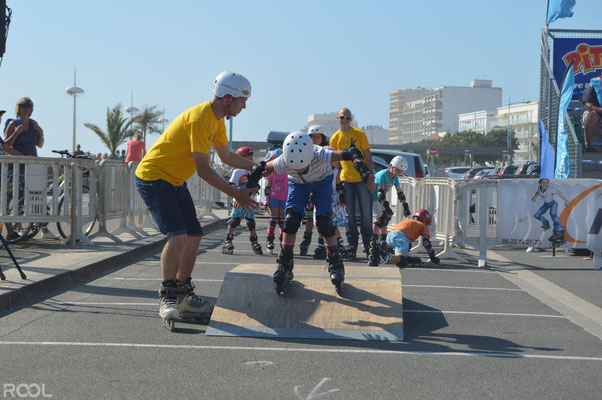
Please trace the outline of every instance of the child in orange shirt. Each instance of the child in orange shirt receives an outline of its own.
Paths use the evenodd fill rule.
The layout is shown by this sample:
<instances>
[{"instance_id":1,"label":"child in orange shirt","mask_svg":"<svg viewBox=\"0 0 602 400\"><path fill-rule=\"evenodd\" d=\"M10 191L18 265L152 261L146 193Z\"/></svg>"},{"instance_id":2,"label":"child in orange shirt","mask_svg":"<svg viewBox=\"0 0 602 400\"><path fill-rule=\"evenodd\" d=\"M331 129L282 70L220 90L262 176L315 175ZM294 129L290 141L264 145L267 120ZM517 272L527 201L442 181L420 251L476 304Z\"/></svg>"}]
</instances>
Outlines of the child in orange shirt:
<instances>
[{"instance_id":1,"label":"child in orange shirt","mask_svg":"<svg viewBox=\"0 0 602 400\"><path fill-rule=\"evenodd\" d=\"M403 269L408 263L408 254L410 250L412 242L416 240L421 236L423 237L423 244L428 253L431 260L434 264L439 264L440 260L435 254L435 252L431 245L430 238L430 233L428 227L432 221L432 217L428 210L420 209L414 214L413 219L405 219L396 224L392 231L387 236L387 244L395 249L395 255L392 255L387 252L379 252L378 256L371 260L371 265L377 266L381 263L386 264L394 264Z\"/></svg>"}]
</instances>

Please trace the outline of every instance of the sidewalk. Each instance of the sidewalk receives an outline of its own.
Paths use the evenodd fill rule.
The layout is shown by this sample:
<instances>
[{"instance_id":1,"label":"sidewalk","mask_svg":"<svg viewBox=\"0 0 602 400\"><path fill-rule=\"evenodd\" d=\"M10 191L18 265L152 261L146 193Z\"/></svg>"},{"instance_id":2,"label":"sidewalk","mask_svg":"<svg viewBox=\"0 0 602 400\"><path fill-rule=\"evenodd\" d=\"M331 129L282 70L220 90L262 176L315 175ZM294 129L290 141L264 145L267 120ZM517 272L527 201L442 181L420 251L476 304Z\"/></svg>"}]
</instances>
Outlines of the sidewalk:
<instances>
[{"instance_id":1,"label":"sidewalk","mask_svg":"<svg viewBox=\"0 0 602 400\"><path fill-rule=\"evenodd\" d=\"M5 249L0 249L0 265L6 277L6 281L0 281L0 315L8 309L23 305L40 297L51 295L77 283L94 278L119 268L135 260L161 251L164 243L163 235L153 230L146 230L147 235L138 240L128 233L117 236L124 242L118 243L102 237L93 240L93 245L78 244L74 250L58 240L35 238L29 242L12 245L10 247L23 271L27 275L27 279L22 279ZM213 213L220 218L202 218L201 224L206 234L222 228L227 220L227 210L214 209Z\"/></svg>"}]
</instances>

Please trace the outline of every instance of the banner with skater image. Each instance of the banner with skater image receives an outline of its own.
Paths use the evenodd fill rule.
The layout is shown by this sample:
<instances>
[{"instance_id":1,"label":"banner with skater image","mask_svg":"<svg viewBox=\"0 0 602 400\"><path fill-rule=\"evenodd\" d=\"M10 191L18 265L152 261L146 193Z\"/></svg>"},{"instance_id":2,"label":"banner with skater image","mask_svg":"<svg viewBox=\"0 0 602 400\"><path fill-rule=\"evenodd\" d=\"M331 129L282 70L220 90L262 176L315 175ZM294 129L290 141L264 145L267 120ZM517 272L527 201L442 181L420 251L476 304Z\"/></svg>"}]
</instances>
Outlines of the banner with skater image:
<instances>
[{"instance_id":1,"label":"banner with skater image","mask_svg":"<svg viewBox=\"0 0 602 400\"><path fill-rule=\"evenodd\" d=\"M518 180L500 180L498 187L497 232L498 243L504 245L547 248L552 246L553 241L562 247L573 248L602 249L602 180L588 179L522 179Z\"/></svg>"}]
</instances>

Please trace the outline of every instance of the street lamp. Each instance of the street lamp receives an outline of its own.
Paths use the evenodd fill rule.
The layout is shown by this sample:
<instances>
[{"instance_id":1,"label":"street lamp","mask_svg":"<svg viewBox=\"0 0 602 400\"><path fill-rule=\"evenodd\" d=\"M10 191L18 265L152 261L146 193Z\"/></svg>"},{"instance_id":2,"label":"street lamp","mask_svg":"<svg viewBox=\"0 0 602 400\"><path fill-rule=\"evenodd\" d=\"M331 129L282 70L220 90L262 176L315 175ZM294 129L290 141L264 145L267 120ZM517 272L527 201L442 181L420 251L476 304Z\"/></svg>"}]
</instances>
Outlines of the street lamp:
<instances>
[{"instance_id":1,"label":"street lamp","mask_svg":"<svg viewBox=\"0 0 602 400\"><path fill-rule=\"evenodd\" d=\"M140 110L137 107L133 106L133 92L132 90L131 97L131 105L125 108L125 111L129 113L130 115L130 129L131 127L131 122L134 114Z\"/></svg>"},{"instance_id":2,"label":"street lamp","mask_svg":"<svg viewBox=\"0 0 602 400\"><path fill-rule=\"evenodd\" d=\"M76 99L78 94L83 94L84 90L76 86L76 72L74 67L74 85L65 89L66 93L73 96L73 139L72 148L74 153L76 150Z\"/></svg>"},{"instance_id":3,"label":"street lamp","mask_svg":"<svg viewBox=\"0 0 602 400\"><path fill-rule=\"evenodd\" d=\"M169 122L169 120L164 117L164 107L162 113L162 118L157 121L162 124L162 131L165 131L165 124Z\"/></svg>"}]
</instances>

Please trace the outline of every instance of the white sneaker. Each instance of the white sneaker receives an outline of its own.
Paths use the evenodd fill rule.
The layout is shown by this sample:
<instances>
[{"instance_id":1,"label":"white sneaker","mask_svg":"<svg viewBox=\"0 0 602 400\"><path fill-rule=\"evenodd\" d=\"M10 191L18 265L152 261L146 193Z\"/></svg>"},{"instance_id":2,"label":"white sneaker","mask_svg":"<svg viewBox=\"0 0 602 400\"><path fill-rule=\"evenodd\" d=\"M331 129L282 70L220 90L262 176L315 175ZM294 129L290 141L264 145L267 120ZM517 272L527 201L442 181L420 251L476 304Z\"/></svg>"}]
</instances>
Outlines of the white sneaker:
<instances>
[{"instance_id":1,"label":"white sneaker","mask_svg":"<svg viewBox=\"0 0 602 400\"><path fill-rule=\"evenodd\" d=\"M41 237L43 238L54 239L58 239L58 238L53 232L49 231L46 233L42 232Z\"/></svg>"}]
</instances>

